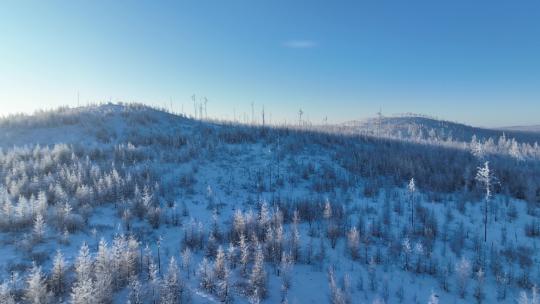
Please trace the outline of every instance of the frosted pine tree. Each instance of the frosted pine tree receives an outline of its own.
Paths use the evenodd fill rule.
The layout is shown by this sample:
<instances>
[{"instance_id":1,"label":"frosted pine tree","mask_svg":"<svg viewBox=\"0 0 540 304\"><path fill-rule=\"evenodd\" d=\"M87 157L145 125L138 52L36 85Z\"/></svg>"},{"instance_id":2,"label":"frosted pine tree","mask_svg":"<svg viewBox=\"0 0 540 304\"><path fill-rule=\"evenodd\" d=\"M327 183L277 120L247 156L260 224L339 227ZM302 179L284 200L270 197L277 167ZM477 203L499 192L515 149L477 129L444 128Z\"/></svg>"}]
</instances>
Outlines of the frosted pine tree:
<instances>
[{"instance_id":1,"label":"frosted pine tree","mask_svg":"<svg viewBox=\"0 0 540 304\"><path fill-rule=\"evenodd\" d=\"M199 278L200 282L200 288L206 292L211 293L213 292L214 286L214 276L212 268L210 264L206 258L205 259L204 257L199 266L198 273Z\"/></svg>"},{"instance_id":2,"label":"frosted pine tree","mask_svg":"<svg viewBox=\"0 0 540 304\"><path fill-rule=\"evenodd\" d=\"M220 245L217 251L216 258L214 264L214 275L216 279L221 280L224 278L225 274L226 263L224 251Z\"/></svg>"},{"instance_id":3,"label":"frosted pine tree","mask_svg":"<svg viewBox=\"0 0 540 304\"><path fill-rule=\"evenodd\" d=\"M182 269L186 272L187 276L187 279L190 279L190 275L191 269L190 271L191 259L191 250L187 246L182 252L181 256L182 258Z\"/></svg>"},{"instance_id":4,"label":"frosted pine tree","mask_svg":"<svg viewBox=\"0 0 540 304\"><path fill-rule=\"evenodd\" d=\"M228 263L230 268L234 269L236 268L237 258L237 250L233 243L231 243L233 242L229 243L227 250L226 257Z\"/></svg>"},{"instance_id":5,"label":"frosted pine tree","mask_svg":"<svg viewBox=\"0 0 540 304\"><path fill-rule=\"evenodd\" d=\"M179 277L179 271L177 263L174 257L171 257L169 262L168 271L163 281L161 291L161 304L176 304L181 303L182 282Z\"/></svg>"},{"instance_id":6,"label":"frosted pine tree","mask_svg":"<svg viewBox=\"0 0 540 304\"><path fill-rule=\"evenodd\" d=\"M270 225L269 224L265 234L264 241L265 239L265 244L264 244L266 256L267 256L269 260L270 260L274 259L275 255L275 244L274 231L272 226Z\"/></svg>"},{"instance_id":7,"label":"frosted pine tree","mask_svg":"<svg viewBox=\"0 0 540 304\"><path fill-rule=\"evenodd\" d=\"M160 280L158 267L153 258L152 257L149 261L148 279L149 295L150 298L152 303L159 303L159 298L160 298L159 294Z\"/></svg>"},{"instance_id":8,"label":"frosted pine tree","mask_svg":"<svg viewBox=\"0 0 540 304\"><path fill-rule=\"evenodd\" d=\"M347 236L348 243L347 243L349 250L351 256L353 260L357 260L359 256L359 234L357 229L354 225L350 230Z\"/></svg>"},{"instance_id":9,"label":"frosted pine tree","mask_svg":"<svg viewBox=\"0 0 540 304\"><path fill-rule=\"evenodd\" d=\"M332 208L329 200L327 199L325 202L324 210L323 212L323 216L325 220L329 220L332 216Z\"/></svg>"},{"instance_id":10,"label":"frosted pine tree","mask_svg":"<svg viewBox=\"0 0 540 304\"><path fill-rule=\"evenodd\" d=\"M245 276L247 272L247 265L249 261L249 246L246 241L245 235L242 232L240 235L239 247L240 251L240 257L241 273L244 277Z\"/></svg>"},{"instance_id":11,"label":"frosted pine tree","mask_svg":"<svg viewBox=\"0 0 540 304\"><path fill-rule=\"evenodd\" d=\"M233 222L233 226L235 238L235 241L239 241L241 234L245 234L246 231L245 222L244 216L241 210L237 209L234 215Z\"/></svg>"},{"instance_id":12,"label":"frosted pine tree","mask_svg":"<svg viewBox=\"0 0 540 304\"><path fill-rule=\"evenodd\" d=\"M338 285L336 281L335 274L333 268L328 269L328 280L330 291L330 303L333 304L347 304L346 297L343 291Z\"/></svg>"},{"instance_id":13,"label":"frosted pine tree","mask_svg":"<svg viewBox=\"0 0 540 304\"><path fill-rule=\"evenodd\" d=\"M411 230L414 234L414 211L415 205L414 207L415 201L415 197L416 187L414 178L411 178L408 185L409 200L411 216Z\"/></svg>"},{"instance_id":14,"label":"frosted pine tree","mask_svg":"<svg viewBox=\"0 0 540 304\"><path fill-rule=\"evenodd\" d=\"M279 266L279 276L281 277L282 283L282 287L281 285L282 292L287 293L291 286L291 271L293 267L294 263L294 262L290 254L287 254L283 253L281 259Z\"/></svg>"},{"instance_id":15,"label":"frosted pine tree","mask_svg":"<svg viewBox=\"0 0 540 304\"><path fill-rule=\"evenodd\" d=\"M61 243L66 245L70 243L70 234L67 228L65 228L62 234L61 239Z\"/></svg>"},{"instance_id":16,"label":"frosted pine tree","mask_svg":"<svg viewBox=\"0 0 540 304\"><path fill-rule=\"evenodd\" d=\"M140 268L141 265L139 265L141 256L140 255L140 245L139 240L138 242L132 234L127 239L126 243L127 249L123 252L122 259L122 266L124 270L123 274L126 276L122 279L127 282L131 276L135 275Z\"/></svg>"},{"instance_id":17,"label":"frosted pine tree","mask_svg":"<svg viewBox=\"0 0 540 304\"><path fill-rule=\"evenodd\" d=\"M51 273L51 287L54 294L58 296L64 294L65 290L66 282L66 263L63 254L58 250L55 256L53 261L53 265Z\"/></svg>"},{"instance_id":18,"label":"frosted pine tree","mask_svg":"<svg viewBox=\"0 0 540 304\"><path fill-rule=\"evenodd\" d=\"M457 263L456 268L456 269L458 292L461 298L464 298L466 295L468 279L469 279L471 271L471 266L469 261L464 257L462 257L462 259Z\"/></svg>"},{"instance_id":19,"label":"frosted pine tree","mask_svg":"<svg viewBox=\"0 0 540 304\"><path fill-rule=\"evenodd\" d=\"M27 303L34 304L44 304L49 303L51 298L51 294L47 290L46 282L43 274L40 267L34 264L32 268L27 279L27 285L24 297Z\"/></svg>"},{"instance_id":20,"label":"frosted pine tree","mask_svg":"<svg viewBox=\"0 0 540 304\"><path fill-rule=\"evenodd\" d=\"M92 272L92 259L90 255L89 248L85 242L81 247L76 263L75 267L76 277L76 281L72 288L71 296L71 300L72 304L96 304L97 302L95 298L95 288L94 283L91 276Z\"/></svg>"},{"instance_id":21,"label":"frosted pine tree","mask_svg":"<svg viewBox=\"0 0 540 304\"><path fill-rule=\"evenodd\" d=\"M291 230L291 234L290 238L292 255L294 261L298 261L300 257L300 235L298 227L300 221L299 214L297 210L295 210L293 214L293 220Z\"/></svg>"},{"instance_id":22,"label":"frosted pine tree","mask_svg":"<svg viewBox=\"0 0 540 304\"><path fill-rule=\"evenodd\" d=\"M42 214L41 213L37 213L35 218L34 220L33 233L33 237L34 241L38 242L42 242L45 233L46 225Z\"/></svg>"},{"instance_id":23,"label":"frosted pine tree","mask_svg":"<svg viewBox=\"0 0 540 304\"><path fill-rule=\"evenodd\" d=\"M274 251L274 256L275 254L274 260L278 261L281 257L283 252L284 244L284 233L282 220L281 219L276 221L275 228L275 233L274 242L275 246ZM280 212L278 209L278 214L280 214Z\"/></svg>"},{"instance_id":24,"label":"frosted pine tree","mask_svg":"<svg viewBox=\"0 0 540 304\"><path fill-rule=\"evenodd\" d=\"M35 212L41 214L42 216L45 215L47 208L47 199L46 194L44 191L40 191L38 194L35 204Z\"/></svg>"},{"instance_id":25,"label":"frosted pine tree","mask_svg":"<svg viewBox=\"0 0 540 304\"><path fill-rule=\"evenodd\" d=\"M491 191L492 185L494 181L494 176L490 169L488 160L486 161L483 167L479 167L476 176L476 180L483 186L485 191L484 204L484 242L487 242L487 235L488 213L488 205L492 195Z\"/></svg>"},{"instance_id":26,"label":"frosted pine tree","mask_svg":"<svg viewBox=\"0 0 540 304\"><path fill-rule=\"evenodd\" d=\"M409 258L412 251L412 248L410 242L408 238L405 238L402 243L402 248L404 256L405 262L404 268L407 270L409 269Z\"/></svg>"},{"instance_id":27,"label":"frosted pine tree","mask_svg":"<svg viewBox=\"0 0 540 304\"><path fill-rule=\"evenodd\" d=\"M112 243L111 247L109 251L111 263L110 264L113 284L115 289L119 289L123 284L122 257L125 251L125 246L123 239L120 235L116 235Z\"/></svg>"},{"instance_id":28,"label":"frosted pine tree","mask_svg":"<svg viewBox=\"0 0 540 304\"><path fill-rule=\"evenodd\" d=\"M129 292L128 293L128 301L132 304L143 304L143 296L141 293L142 288L141 284L139 280L136 276L132 276L129 280L128 287Z\"/></svg>"},{"instance_id":29,"label":"frosted pine tree","mask_svg":"<svg viewBox=\"0 0 540 304\"><path fill-rule=\"evenodd\" d=\"M216 238L211 234L209 236L206 248L206 256L210 258L216 255L218 245L217 242Z\"/></svg>"},{"instance_id":30,"label":"frosted pine tree","mask_svg":"<svg viewBox=\"0 0 540 304\"><path fill-rule=\"evenodd\" d=\"M478 303L482 303L483 300L485 296L483 287L484 281L484 273L481 267L477 272L476 275L477 283L476 287L474 291L474 296L476 299Z\"/></svg>"},{"instance_id":31,"label":"frosted pine tree","mask_svg":"<svg viewBox=\"0 0 540 304\"><path fill-rule=\"evenodd\" d=\"M325 205L323 213L324 221L325 219L327 237L329 238L331 245L332 249L334 249L336 245L339 235L339 231L337 226L333 219L333 214L332 207L328 199L327 198Z\"/></svg>"},{"instance_id":32,"label":"frosted pine tree","mask_svg":"<svg viewBox=\"0 0 540 304\"><path fill-rule=\"evenodd\" d=\"M1 284L0 285L0 303L5 304L16 304L15 299L15 298L11 292L10 288L8 284L9 283L3 283Z\"/></svg>"},{"instance_id":33,"label":"frosted pine tree","mask_svg":"<svg viewBox=\"0 0 540 304\"><path fill-rule=\"evenodd\" d=\"M259 300L265 298L267 293L267 280L266 273L264 267L264 255L261 246L259 245L256 250L255 255L252 271L250 275L249 282L249 287L253 295L256 294Z\"/></svg>"},{"instance_id":34,"label":"frosted pine tree","mask_svg":"<svg viewBox=\"0 0 540 304\"><path fill-rule=\"evenodd\" d=\"M258 237L263 240L265 240L265 234L267 230L269 225L270 219L269 211L267 203L264 200L261 205L261 208L259 213L258 224L257 222L258 228Z\"/></svg>"},{"instance_id":35,"label":"frosted pine tree","mask_svg":"<svg viewBox=\"0 0 540 304\"><path fill-rule=\"evenodd\" d=\"M109 250L107 247L107 244L104 239L101 239L98 246L98 252L96 257L95 266L95 286L96 292L95 296L97 301L100 303L111 303L112 299L113 291L113 282L111 270L111 258Z\"/></svg>"},{"instance_id":36,"label":"frosted pine tree","mask_svg":"<svg viewBox=\"0 0 540 304\"><path fill-rule=\"evenodd\" d=\"M218 295L220 299L221 302L226 303L232 303L233 301L230 278L230 272L227 266L226 268L225 266L223 279L221 279L218 283Z\"/></svg>"}]
</instances>

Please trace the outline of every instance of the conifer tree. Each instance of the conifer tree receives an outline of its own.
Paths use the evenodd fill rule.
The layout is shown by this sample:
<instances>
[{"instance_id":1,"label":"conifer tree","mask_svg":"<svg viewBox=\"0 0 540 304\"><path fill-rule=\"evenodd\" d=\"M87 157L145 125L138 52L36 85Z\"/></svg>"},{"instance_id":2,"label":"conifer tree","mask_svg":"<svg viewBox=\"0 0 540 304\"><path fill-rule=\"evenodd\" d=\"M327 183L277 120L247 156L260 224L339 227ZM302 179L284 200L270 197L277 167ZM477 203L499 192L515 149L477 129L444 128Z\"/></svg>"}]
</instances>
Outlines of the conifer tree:
<instances>
[{"instance_id":1,"label":"conifer tree","mask_svg":"<svg viewBox=\"0 0 540 304\"><path fill-rule=\"evenodd\" d=\"M267 289L267 280L266 273L264 267L264 257L261 246L258 245L255 253L254 262L250 276L249 281L250 289L252 294L257 296L260 300L266 297Z\"/></svg>"},{"instance_id":2,"label":"conifer tree","mask_svg":"<svg viewBox=\"0 0 540 304\"><path fill-rule=\"evenodd\" d=\"M46 282L43 274L40 267L39 267L34 263L32 268L28 276L27 281L27 285L24 297L27 302L31 304L46 304L50 302L51 294L47 290Z\"/></svg>"},{"instance_id":3,"label":"conifer tree","mask_svg":"<svg viewBox=\"0 0 540 304\"><path fill-rule=\"evenodd\" d=\"M494 176L490 169L488 160L486 161L483 167L479 167L476 176L476 180L481 183L484 188L485 192L484 201L484 242L487 242L487 235L488 213L488 206L491 199L492 193L491 193L494 180Z\"/></svg>"},{"instance_id":4,"label":"conifer tree","mask_svg":"<svg viewBox=\"0 0 540 304\"><path fill-rule=\"evenodd\" d=\"M177 263L173 255L169 261L168 270L163 281L161 290L161 304L176 304L181 303L181 299L182 283L179 277L179 271Z\"/></svg>"},{"instance_id":5,"label":"conifer tree","mask_svg":"<svg viewBox=\"0 0 540 304\"><path fill-rule=\"evenodd\" d=\"M59 249L56 254L53 261L53 267L51 273L51 285L53 293L57 296L64 294L65 290L66 282L66 263L63 255Z\"/></svg>"},{"instance_id":6,"label":"conifer tree","mask_svg":"<svg viewBox=\"0 0 540 304\"><path fill-rule=\"evenodd\" d=\"M77 258L75 267L76 275L76 281L72 288L71 297L71 302L74 304L96 304L98 303L95 298L95 286L91 276L92 272L92 260L88 246L86 243L83 243L80 250Z\"/></svg>"},{"instance_id":7,"label":"conifer tree","mask_svg":"<svg viewBox=\"0 0 540 304\"><path fill-rule=\"evenodd\" d=\"M112 302L113 290L112 280L111 265L111 258L107 244L104 239L101 239L98 245L98 251L96 257L94 268L95 278L95 286L96 294L95 292L96 301L106 304Z\"/></svg>"}]
</instances>

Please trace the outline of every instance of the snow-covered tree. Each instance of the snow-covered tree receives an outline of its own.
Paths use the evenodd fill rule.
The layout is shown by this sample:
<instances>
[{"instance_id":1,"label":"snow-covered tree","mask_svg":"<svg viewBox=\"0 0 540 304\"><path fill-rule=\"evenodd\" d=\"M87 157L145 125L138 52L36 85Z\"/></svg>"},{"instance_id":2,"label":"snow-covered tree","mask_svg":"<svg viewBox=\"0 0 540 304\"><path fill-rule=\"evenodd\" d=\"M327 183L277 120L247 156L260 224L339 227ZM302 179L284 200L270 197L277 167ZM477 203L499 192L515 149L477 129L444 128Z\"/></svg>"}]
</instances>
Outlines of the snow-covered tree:
<instances>
[{"instance_id":1,"label":"snow-covered tree","mask_svg":"<svg viewBox=\"0 0 540 304\"><path fill-rule=\"evenodd\" d=\"M243 234L245 235L246 231L244 230L246 229L244 216L241 210L237 209L235 212L233 219L233 223L234 239L235 241L239 241L240 235Z\"/></svg>"},{"instance_id":2,"label":"snow-covered tree","mask_svg":"<svg viewBox=\"0 0 540 304\"><path fill-rule=\"evenodd\" d=\"M41 213L37 213L35 218L34 220L33 233L33 237L36 242L40 242L42 240L45 233L46 226L45 221L42 214Z\"/></svg>"},{"instance_id":3,"label":"snow-covered tree","mask_svg":"<svg viewBox=\"0 0 540 304\"><path fill-rule=\"evenodd\" d=\"M487 235L488 213L488 206L491 199L492 193L492 188L494 180L494 176L489 166L489 162L486 161L483 167L479 167L476 176L476 180L481 183L484 188L485 192L484 201L484 242L487 242Z\"/></svg>"},{"instance_id":4,"label":"snow-covered tree","mask_svg":"<svg viewBox=\"0 0 540 304\"><path fill-rule=\"evenodd\" d=\"M220 299L220 301L227 304L233 302L233 296L231 288L230 273L228 267L225 267L223 278L219 281L218 282L218 295Z\"/></svg>"},{"instance_id":5,"label":"snow-covered tree","mask_svg":"<svg viewBox=\"0 0 540 304\"><path fill-rule=\"evenodd\" d=\"M225 274L226 263L225 256L224 252L221 246L219 246L216 256L214 264L214 275L216 279L221 280L224 278Z\"/></svg>"},{"instance_id":6,"label":"snow-covered tree","mask_svg":"<svg viewBox=\"0 0 540 304\"><path fill-rule=\"evenodd\" d=\"M128 287L129 292L128 293L128 299L130 303L131 304L142 304L144 303L143 298L143 296L141 292L142 288L142 286L139 280L136 276L132 276L129 280Z\"/></svg>"},{"instance_id":7,"label":"snow-covered tree","mask_svg":"<svg viewBox=\"0 0 540 304\"><path fill-rule=\"evenodd\" d=\"M281 277L282 281L282 292L286 292L290 289L291 285L291 271L293 267L294 262L293 259L290 254L287 254L283 253L281 259L279 266L279 276Z\"/></svg>"},{"instance_id":8,"label":"snow-covered tree","mask_svg":"<svg viewBox=\"0 0 540 304\"><path fill-rule=\"evenodd\" d=\"M149 262L148 279L149 297L153 303L158 303L160 298L160 292L159 288L161 284L161 281L157 264L154 261L152 257Z\"/></svg>"},{"instance_id":9,"label":"snow-covered tree","mask_svg":"<svg viewBox=\"0 0 540 304\"><path fill-rule=\"evenodd\" d=\"M416 187L414 178L411 178L409 182L407 187L409 195L409 199L411 218L411 230L414 234L414 215L415 201L415 197Z\"/></svg>"},{"instance_id":10,"label":"snow-covered tree","mask_svg":"<svg viewBox=\"0 0 540 304\"><path fill-rule=\"evenodd\" d=\"M239 246L240 252L240 256L241 274L245 276L247 269L247 265L249 261L250 254L249 253L249 246L247 242L244 234L242 233L240 236Z\"/></svg>"},{"instance_id":11,"label":"snow-covered tree","mask_svg":"<svg viewBox=\"0 0 540 304\"><path fill-rule=\"evenodd\" d=\"M51 297L51 293L47 291L46 281L44 275L41 270L41 267L39 267L34 263L33 266L28 276L27 281L27 285L24 297L27 302L33 304L45 304L50 302Z\"/></svg>"},{"instance_id":12,"label":"snow-covered tree","mask_svg":"<svg viewBox=\"0 0 540 304\"><path fill-rule=\"evenodd\" d=\"M298 211L296 209L293 214L293 220L291 230L291 234L290 238L291 248L292 257L294 261L298 261L300 257L300 241L299 224L300 220Z\"/></svg>"},{"instance_id":13,"label":"snow-covered tree","mask_svg":"<svg viewBox=\"0 0 540 304\"><path fill-rule=\"evenodd\" d=\"M5 304L16 304L15 298L11 291L9 286L8 283L1 283L0 286L0 303Z\"/></svg>"},{"instance_id":14,"label":"snow-covered tree","mask_svg":"<svg viewBox=\"0 0 540 304\"><path fill-rule=\"evenodd\" d=\"M249 287L252 295L256 295L261 299L265 298L267 293L267 279L266 272L264 268L264 257L261 246L258 245L255 252L254 262L250 276L249 281Z\"/></svg>"},{"instance_id":15,"label":"snow-covered tree","mask_svg":"<svg viewBox=\"0 0 540 304\"><path fill-rule=\"evenodd\" d=\"M325 204L323 214L324 219L328 221L331 217L332 219L332 207L329 200L327 199L325 202Z\"/></svg>"},{"instance_id":16,"label":"snow-covered tree","mask_svg":"<svg viewBox=\"0 0 540 304\"><path fill-rule=\"evenodd\" d=\"M407 271L409 268L409 258L411 254L412 250L412 247L410 243L409 238L405 238L402 243L402 249L404 256L405 260L405 264L404 266Z\"/></svg>"},{"instance_id":17,"label":"snow-covered tree","mask_svg":"<svg viewBox=\"0 0 540 304\"><path fill-rule=\"evenodd\" d=\"M471 273L471 266L469 261L464 257L462 257L460 261L456 264L456 268L457 282L458 290L460 297L464 298L466 294L468 281Z\"/></svg>"},{"instance_id":18,"label":"snow-covered tree","mask_svg":"<svg viewBox=\"0 0 540 304\"><path fill-rule=\"evenodd\" d=\"M67 269L65 260L62 251L58 250L53 260L53 264L50 281L50 285L54 294L58 296L64 294L66 285L66 271Z\"/></svg>"},{"instance_id":19,"label":"snow-covered tree","mask_svg":"<svg viewBox=\"0 0 540 304\"><path fill-rule=\"evenodd\" d=\"M268 207L268 206L265 200L261 204L260 210L258 218L258 224L257 222L258 228L258 237L262 240L264 240L264 235L268 228L268 226L270 222L270 215Z\"/></svg>"},{"instance_id":20,"label":"snow-covered tree","mask_svg":"<svg viewBox=\"0 0 540 304\"><path fill-rule=\"evenodd\" d=\"M485 297L483 285L484 283L484 273L481 267L476 273L476 277L477 283L476 287L474 291L474 296L479 304L480 303L481 303Z\"/></svg>"},{"instance_id":21,"label":"snow-covered tree","mask_svg":"<svg viewBox=\"0 0 540 304\"><path fill-rule=\"evenodd\" d=\"M181 303L181 299L182 289L183 288L182 283L179 277L179 271L177 263L173 255L170 259L168 267L168 271L163 280L161 291L161 304L176 304Z\"/></svg>"},{"instance_id":22,"label":"snow-covered tree","mask_svg":"<svg viewBox=\"0 0 540 304\"><path fill-rule=\"evenodd\" d=\"M190 271L191 260L191 256L192 254L190 249L188 248L190 247L186 247L182 252L181 256L182 260L182 269L186 272L187 276L187 279L189 279L191 270Z\"/></svg>"},{"instance_id":23,"label":"snow-covered tree","mask_svg":"<svg viewBox=\"0 0 540 304\"><path fill-rule=\"evenodd\" d=\"M210 264L206 258L205 259L204 257L199 266L198 273L200 284L199 284L201 289L211 294L214 290L215 281L214 276L213 270Z\"/></svg>"},{"instance_id":24,"label":"snow-covered tree","mask_svg":"<svg viewBox=\"0 0 540 304\"><path fill-rule=\"evenodd\" d=\"M96 300L100 303L111 303L113 294L113 282L111 270L112 263L109 251L108 246L104 239L101 239L98 246L98 251L96 256L94 268L95 280L95 296Z\"/></svg>"},{"instance_id":25,"label":"snow-covered tree","mask_svg":"<svg viewBox=\"0 0 540 304\"><path fill-rule=\"evenodd\" d=\"M92 267L92 260L88 246L86 243L83 243L79 252L76 262L75 267L76 277L76 281L72 288L71 297L71 302L74 304L97 304L95 296L95 285L91 275L93 270Z\"/></svg>"},{"instance_id":26,"label":"snow-covered tree","mask_svg":"<svg viewBox=\"0 0 540 304\"><path fill-rule=\"evenodd\" d=\"M347 235L348 245L349 252L353 260L354 260L358 259L359 255L359 243L360 239L359 238L359 234L357 229L354 225L349 231Z\"/></svg>"},{"instance_id":27,"label":"snow-covered tree","mask_svg":"<svg viewBox=\"0 0 540 304\"><path fill-rule=\"evenodd\" d=\"M335 275L333 268L328 269L328 279L330 291L330 303L333 304L346 304L350 303L350 299L345 290L338 285L336 280Z\"/></svg>"}]
</instances>

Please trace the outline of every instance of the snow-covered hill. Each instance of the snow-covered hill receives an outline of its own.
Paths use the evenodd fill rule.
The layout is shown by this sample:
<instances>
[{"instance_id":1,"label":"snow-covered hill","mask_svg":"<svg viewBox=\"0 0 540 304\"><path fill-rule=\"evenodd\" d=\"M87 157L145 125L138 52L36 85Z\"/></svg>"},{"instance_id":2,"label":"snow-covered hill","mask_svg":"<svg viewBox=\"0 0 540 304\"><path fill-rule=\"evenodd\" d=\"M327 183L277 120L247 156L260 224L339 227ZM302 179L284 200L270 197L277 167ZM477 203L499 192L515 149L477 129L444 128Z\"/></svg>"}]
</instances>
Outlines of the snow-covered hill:
<instances>
[{"instance_id":1,"label":"snow-covered hill","mask_svg":"<svg viewBox=\"0 0 540 304\"><path fill-rule=\"evenodd\" d=\"M47 145L58 143L75 143L83 145L94 145L99 143L116 144L132 140L137 141L139 137L150 138L166 133L173 133L178 130L184 132L189 130L192 122L182 117L142 105L104 104L77 108L63 108L53 111L43 111L30 115L15 115L0 120L0 145L4 147L40 144Z\"/></svg>"},{"instance_id":2,"label":"snow-covered hill","mask_svg":"<svg viewBox=\"0 0 540 304\"><path fill-rule=\"evenodd\" d=\"M504 127L500 129L504 130L521 131L529 132L533 132L538 133L540 132L540 125L530 125L528 126L518 126Z\"/></svg>"},{"instance_id":3,"label":"snow-covered hill","mask_svg":"<svg viewBox=\"0 0 540 304\"><path fill-rule=\"evenodd\" d=\"M433 139L449 141L450 140L461 142L471 142L473 135L479 140L497 139L503 136L516 139L519 142L523 142L533 144L540 141L540 134L532 134L519 128L491 129L475 127L455 122L447 121L420 115L408 114L407 115L373 118L360 121L351 121L343 124L344 128L349 128L356 132L384 136L394 137L408 139Z\"/></svg>"},{"instance_id":4,"label":"snow-covered hill","mask_svg":"<svg viewBox=\"0 0 540 304\"><path fill-rule=\"evenodd\" d=\"M350 131L356 124L336 128L242 125L225 122L197 120L141 105L109 104L71 109L67 108L25 116L12 116L0 120L0 283L0 303L30 303L36 298L55 303L186 303L245 302L336 303L424 303L438 298L441 303L499 302L514 303L518 297L531 294L531 288L540 282L537 243L540 236L540 163L535 145L509 137L489 139L490 130L481 130L472 144L467 137L478 129L425 118L387 119L380 123L388 132L377 136L361 131ZM412 129L453 135L422 138L397 136L397 131Z\"/></svg>"}]
</instances>

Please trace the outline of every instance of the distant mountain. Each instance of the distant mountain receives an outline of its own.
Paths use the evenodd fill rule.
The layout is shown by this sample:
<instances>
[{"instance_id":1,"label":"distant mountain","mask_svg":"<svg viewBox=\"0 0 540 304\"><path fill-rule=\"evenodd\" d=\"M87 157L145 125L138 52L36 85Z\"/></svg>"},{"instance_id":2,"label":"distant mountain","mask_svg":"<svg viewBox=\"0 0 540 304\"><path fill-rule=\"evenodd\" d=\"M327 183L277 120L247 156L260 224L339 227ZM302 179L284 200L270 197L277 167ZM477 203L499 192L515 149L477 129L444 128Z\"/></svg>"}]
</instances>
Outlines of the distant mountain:
<instances>
[{"instance_id":1,"label":"distant mountain","mask_svg":"<svg viewBox=\"0 0 540 304\"><path fill-rule=\"evenodd\" d=\"M503 130L517 131L534 132L540 132L540 125L531 125L529 126L516 126L506 127L500 128Z\"/></svg>"},{"instance_id":2,"label":"distant mountain","mask_svg":"<svg viewBox=\"0 0 540 304\"><path fill-rule=\"evenodd\" d=\"M485 141L491 138L495 141L502 136L508 138L512 138L521 143L528 143L533 144L540 141L540 134L535 134L519 129L492 129L475 127L460 123L443 120L420 115L410 114L390 117L372 118L364 120L347 122L337 127L344 130L356 133L371 134L371 135L404 139L441 140L447 141L450 140L461 142L470 142L474 134L479 141Z\"/></svg>"}]
</instances>

